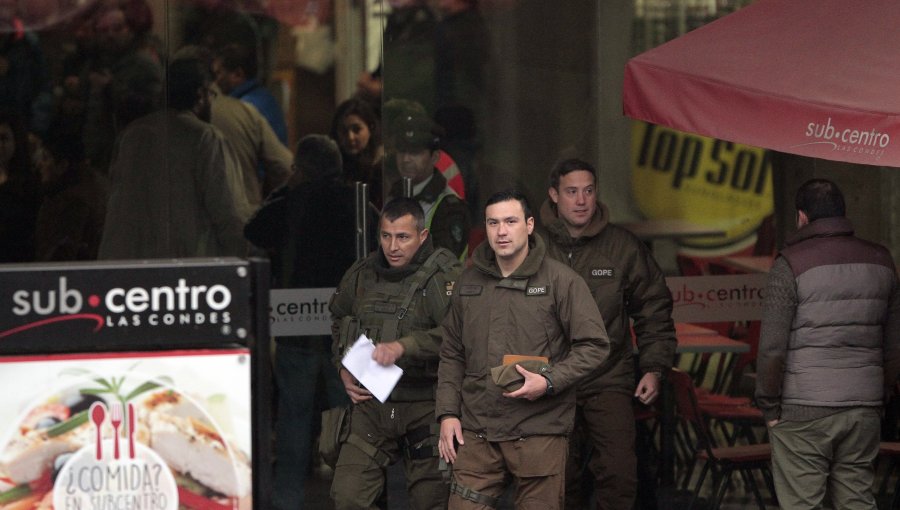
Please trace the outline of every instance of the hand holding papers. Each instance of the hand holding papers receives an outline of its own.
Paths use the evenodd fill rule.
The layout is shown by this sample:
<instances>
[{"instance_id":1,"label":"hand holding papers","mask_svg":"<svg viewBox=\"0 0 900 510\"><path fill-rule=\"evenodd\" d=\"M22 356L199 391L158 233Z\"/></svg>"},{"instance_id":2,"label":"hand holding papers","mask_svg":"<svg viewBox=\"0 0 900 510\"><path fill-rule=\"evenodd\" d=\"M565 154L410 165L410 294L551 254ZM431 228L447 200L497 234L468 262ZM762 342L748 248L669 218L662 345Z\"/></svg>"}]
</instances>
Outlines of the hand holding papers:
<instances>
[{"instance_id":1,"label":"hand holding papers","mask_svg":"<svg viewBox=\"0 0 900 510\"><path fill-rule=\"evenodd\" d=\"M394 364L387 366L382 366L372 359L372 355L375 349L374 343L365 335L360 336L343 358L342 363L345 368L381 402L385 402L402 375L404 371Z\"/></svg>"}]
</instances>

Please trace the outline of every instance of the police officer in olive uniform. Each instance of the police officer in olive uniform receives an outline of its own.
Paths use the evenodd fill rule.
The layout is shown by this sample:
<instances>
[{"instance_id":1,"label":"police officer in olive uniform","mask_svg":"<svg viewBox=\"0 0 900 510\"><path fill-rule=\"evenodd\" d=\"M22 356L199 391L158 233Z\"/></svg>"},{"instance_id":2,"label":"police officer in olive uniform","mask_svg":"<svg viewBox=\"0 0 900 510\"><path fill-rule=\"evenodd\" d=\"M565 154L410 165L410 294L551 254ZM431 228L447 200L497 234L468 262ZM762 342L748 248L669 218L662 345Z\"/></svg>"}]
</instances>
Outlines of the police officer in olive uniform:
<instances>
[{"instance_id":1,"label":"police officer in olive uniform","mask_svg":"<svg viewBox=\"0 0 900 510\"><path fill-rule=\"evenodd\" d=\"M372 509L384 487L385 468L400 459L404 460L410 508L428 510L446 507L449 486L442 480L437 453L437 431L434 419L434 391L441 340L440 325L448 309L455 281L462 268L457 257L445 249L433 248L422 209L416 200L400 197L387 203L381 213L379 235L381 248L351 267L344 276L330 303L330 308L335 320L335 360L348 395L353 403L349 436L344 440L337 460L331 492L337 509ZM340 363L344 351L364 333L377 344L372 359L383 365L398 364L405 372L386 403L378 402Z\"/></svg>"},{"instance_id":2,"label":"police officer in olive uniform","mask_svg":"<svg viewBox=\"0 0 900 510\"><path fill-rule=\"evenodd\" d=\"M410 178L413 186L412 197L418 201L425 213L425 227L428 228L435 247L447 248L462 260L466 259L469 234L471 226L467 205L452 188L448 186L447 180L435 166L440 158L438 127L426 116L419 114L409 114L397 122L394 142L396 165L400 177ZM394 183L389 192L391 198L402 196L402 180Z\"/></svg>"}]
</instances>

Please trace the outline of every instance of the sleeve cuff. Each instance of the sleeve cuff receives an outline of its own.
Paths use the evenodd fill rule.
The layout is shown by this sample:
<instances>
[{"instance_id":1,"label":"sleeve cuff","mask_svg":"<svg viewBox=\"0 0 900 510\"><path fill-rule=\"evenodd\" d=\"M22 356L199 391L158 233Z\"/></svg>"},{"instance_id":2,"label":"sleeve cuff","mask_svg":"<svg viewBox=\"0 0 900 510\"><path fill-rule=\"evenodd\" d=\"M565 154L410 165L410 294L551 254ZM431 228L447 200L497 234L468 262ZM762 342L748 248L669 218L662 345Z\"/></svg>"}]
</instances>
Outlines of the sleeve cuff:
<instances>
[{"instance_id":1,"label":"sleeve cuff","mask_svg":"<svg viewBox=\"0 0 900 510\"><path fill-rule=\"evenodd\" d=\"M763 417L766 422L774 420L780 419L780 409L775 408L777 409L762 410Z\"/></svg>"},{"instance_id":2,"label":"sleeve cuff","mask_svg":"<svg viewBox=\"0 0 900 510\"><path fill-rule=\"evenodd\" d=\"M405 336L395 340L398 342L404 347L403 357L416 357L419 353L418 344L414 338L410 336Z\"/></svg>"}]
</instances>

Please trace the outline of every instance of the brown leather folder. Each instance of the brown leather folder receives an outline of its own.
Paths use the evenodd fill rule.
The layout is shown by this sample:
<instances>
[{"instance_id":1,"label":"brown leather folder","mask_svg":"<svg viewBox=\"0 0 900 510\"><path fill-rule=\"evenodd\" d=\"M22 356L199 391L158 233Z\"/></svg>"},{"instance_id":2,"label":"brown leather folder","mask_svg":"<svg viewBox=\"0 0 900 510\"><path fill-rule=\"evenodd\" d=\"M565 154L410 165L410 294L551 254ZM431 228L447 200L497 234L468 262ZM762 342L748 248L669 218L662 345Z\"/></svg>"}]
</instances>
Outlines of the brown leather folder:
<instances>
[{"instance_id":1,"label":"brown leather folder","mask_svg":"<svg viewBox=\"0 0 900 510\"><path fill-rule=\"evenodd\" d=\"M532 360L537 361L544 363L549 363L549 358L542 356L518 355L511 354L503 355L502 361L502 365L509 365L519 363L519 362Z\"/></svg>"}]
</instances>

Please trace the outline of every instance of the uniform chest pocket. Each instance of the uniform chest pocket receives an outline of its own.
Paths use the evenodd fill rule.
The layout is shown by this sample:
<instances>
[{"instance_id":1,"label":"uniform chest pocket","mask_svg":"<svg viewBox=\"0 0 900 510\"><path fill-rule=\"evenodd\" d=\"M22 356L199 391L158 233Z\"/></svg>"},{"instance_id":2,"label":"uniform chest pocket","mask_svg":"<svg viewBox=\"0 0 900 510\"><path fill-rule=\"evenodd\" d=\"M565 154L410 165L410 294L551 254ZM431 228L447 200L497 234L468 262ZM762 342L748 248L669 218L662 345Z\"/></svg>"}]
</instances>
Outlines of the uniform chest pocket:
<instances>
[{"instance_id":1,"label":"uniform chest pocket","mask_svg":"<svg viewBox=\"0 0 900 510\"><path fill-rule=\"evenodd\" d=\"M516 342L524 350L508 354L537 355L552 357L551 346L561 333L555 301L551 295L531 296L526 295L518 299L518 303L513 303L509 311L512 325L518 333Z\"/></svg>"},{"instance_id":2,"label":"uniform chest pocket","mask_svg":"<svg viewBox=\"0 0 900 510\"><path fill-rule=\"evenodd\" d=\"M365 305L362 313L378 313L391 315L396 313L398 309L398 305L394 303L386 302L372 302Z\"/></svg>"}]
</instances>

